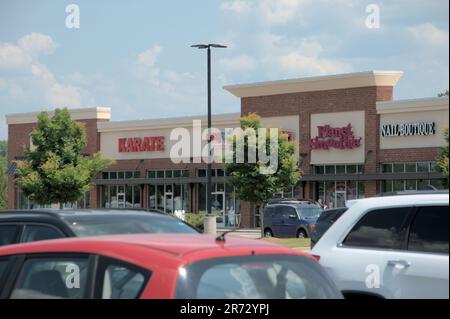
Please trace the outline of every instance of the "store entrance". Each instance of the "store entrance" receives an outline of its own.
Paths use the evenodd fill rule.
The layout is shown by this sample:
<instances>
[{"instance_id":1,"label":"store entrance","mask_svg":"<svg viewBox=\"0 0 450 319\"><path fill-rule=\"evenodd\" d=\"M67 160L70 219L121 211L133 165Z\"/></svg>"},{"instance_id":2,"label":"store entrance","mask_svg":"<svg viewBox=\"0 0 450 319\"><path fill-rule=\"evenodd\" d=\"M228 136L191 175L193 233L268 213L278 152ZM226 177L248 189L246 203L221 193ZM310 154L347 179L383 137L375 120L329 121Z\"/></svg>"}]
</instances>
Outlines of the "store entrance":
<instances>
[{"instance_id":1,"label":"store entrance","mask_svg":"<svg viewBox=\"0 0 450 319\"><path fill-rule=\"evenodd\" d=\"M214 192L216 193L212 193L212 200L211 209L213 214L217 215L217 227L224 227L226 223L225 208L224 203L225 205L225 192Z\"/></svg>"},{"instance_id":2,"label":"store entrance","mask_svg":"<svg viewBox=\"0 0 450 319\"><path fill-rule=\"evenodd\" d=\"M323 182L315 182L315 200L320 201L328 209L338 208L345 207L347 200L351 200L360 198L364 198L365 190L364 181L327 181Z\"/></svg>"}]
</instances>

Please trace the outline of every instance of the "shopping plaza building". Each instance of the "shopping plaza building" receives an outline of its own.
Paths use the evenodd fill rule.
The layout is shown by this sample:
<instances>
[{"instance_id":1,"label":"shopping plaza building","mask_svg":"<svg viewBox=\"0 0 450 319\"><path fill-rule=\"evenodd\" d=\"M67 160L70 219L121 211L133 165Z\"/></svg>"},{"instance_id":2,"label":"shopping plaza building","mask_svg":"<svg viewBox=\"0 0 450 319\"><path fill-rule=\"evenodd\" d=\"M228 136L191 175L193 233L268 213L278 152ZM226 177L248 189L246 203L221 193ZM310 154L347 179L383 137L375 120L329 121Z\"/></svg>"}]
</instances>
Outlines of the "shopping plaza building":
<instances>
[{"instance_id":1,"label":"shopping plaza building","mask_svg":"<svg viewBox=\"0 0 450 319\"><path fill-rule=\"evenodd\" d=\"M445 180L434 166L440 147L445 146L444 133L449 121L449 98L429 98L409 100L394 100L394 89L403 72L385 72L371 71L367 72L228 86L223 88L241 100L241 113L213 115L213 127L222 130L239 127L239 116L251 113L260 115L265 126L281 128L297 144L296 156L303 175L298 185L282 192L279 196L319 200L329 207L343 207L347 200L374 196L381 192L443 188ZM190 117L125 121L110 121L112 111L108 108L71 109L72 118L85 124L88 140L84 153L88 155L99 152L115 160L116 164L97 176L94 185L78 206L94 208L156 208L172 214L176 209L188 212L202 212L206 210L206 165L193 157L180 164L173 163L170 156L171 147L177 142L171 140L170 135L174 128L184 128L193 134L193 120L201 120L204 127L208 124L206 117ZM250 204L239 200L233 188L227 184L227 173L221 164L213 164L213 207L219 213L218 227L258 227L260 222L258 213ZM30 145L30 135L36 124L38 113L7 114L9 175L8 202L9 208L30 208L35 206L22 193L16 182L16 161L24 159L23 147Z\"/></svg>"}]
</instances>

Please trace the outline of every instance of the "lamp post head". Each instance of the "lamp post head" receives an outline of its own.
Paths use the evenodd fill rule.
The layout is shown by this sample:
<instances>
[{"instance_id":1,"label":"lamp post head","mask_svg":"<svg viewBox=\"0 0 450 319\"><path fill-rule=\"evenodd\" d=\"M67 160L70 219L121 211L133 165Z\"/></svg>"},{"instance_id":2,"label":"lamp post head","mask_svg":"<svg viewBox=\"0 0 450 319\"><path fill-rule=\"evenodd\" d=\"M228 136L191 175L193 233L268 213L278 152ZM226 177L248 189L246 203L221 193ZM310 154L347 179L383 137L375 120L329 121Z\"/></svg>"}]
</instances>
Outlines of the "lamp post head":
<instances>
[{"instance_id":1,"label":"lamp post head","mask_svg":"<svg viewBox=\"0 0 450 319\"><path fill-rule=\"evenodd\" d=\"M198 44L194 45L191 45L192 48L204 49L215 48L227 48L227 46L218 44Z\"/></svg>"}]
</instances>

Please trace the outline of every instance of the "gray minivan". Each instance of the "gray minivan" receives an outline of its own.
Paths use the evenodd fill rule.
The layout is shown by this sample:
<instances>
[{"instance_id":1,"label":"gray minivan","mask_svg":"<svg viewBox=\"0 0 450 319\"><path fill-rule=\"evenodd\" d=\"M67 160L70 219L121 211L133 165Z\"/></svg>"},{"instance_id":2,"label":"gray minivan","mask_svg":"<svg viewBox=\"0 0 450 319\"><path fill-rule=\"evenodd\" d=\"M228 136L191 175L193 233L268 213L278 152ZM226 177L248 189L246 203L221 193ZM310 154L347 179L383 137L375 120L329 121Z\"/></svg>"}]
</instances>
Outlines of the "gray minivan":
<instances>
[{"instance_id":1,"label":"gray minivan","mask_svg":"<svg viewBox=\"0 0 450 319\"><path fill-rule=\"evenodd\" d=\"M323 210L320 205L310 203L296 202L280 202L267 205L264 210L263 224L265 237L271 237L306 238L310 237L318 218Z\"/></svg>"}]
</instances>

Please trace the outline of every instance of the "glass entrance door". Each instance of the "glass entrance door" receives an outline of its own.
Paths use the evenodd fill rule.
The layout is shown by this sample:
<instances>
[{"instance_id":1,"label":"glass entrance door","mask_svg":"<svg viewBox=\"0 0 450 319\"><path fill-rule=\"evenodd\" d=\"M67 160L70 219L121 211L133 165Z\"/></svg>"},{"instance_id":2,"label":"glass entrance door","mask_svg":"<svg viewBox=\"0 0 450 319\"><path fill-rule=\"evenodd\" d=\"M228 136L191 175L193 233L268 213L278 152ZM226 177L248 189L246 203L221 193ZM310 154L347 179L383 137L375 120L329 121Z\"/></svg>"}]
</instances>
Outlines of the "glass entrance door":
<instances>
[{"instance_id":1,"label":"glass entrance door","mask_svg":"<svg viewBox=\"0 0 450 319\"><path fill-rule=\"evenodd\" d=\"M120 186L116 186L118 187L117 194L117 207L120 209L125 208L125 186L121 185Z\"/></svg>"},{"instance_id":2,"label":"glass entrance door","mask_svg":"<svg viewBox=\"0 0 450 319\"><path fill-rule=\"evenodd\" d=\"M338 208L345 207L346 203L346 192L344 191L336 191L335 197L336 196L335 202L336 204L336 208Z\"/></svg>"},{"instance_id":3,"label":"glass entrance door","mask_svg":"<svg viewBox=\"0 0 450 319\"><path fill-rule=\"evenodd\" d=\"M220 192L216 193L212 193L212 201L211 205L212 213L216 215L217 215L217 226L220 227L224 227L225 225L225 205L224 207L225 201L225 193L223 192Z\"/></svg>"}]
</instances>

